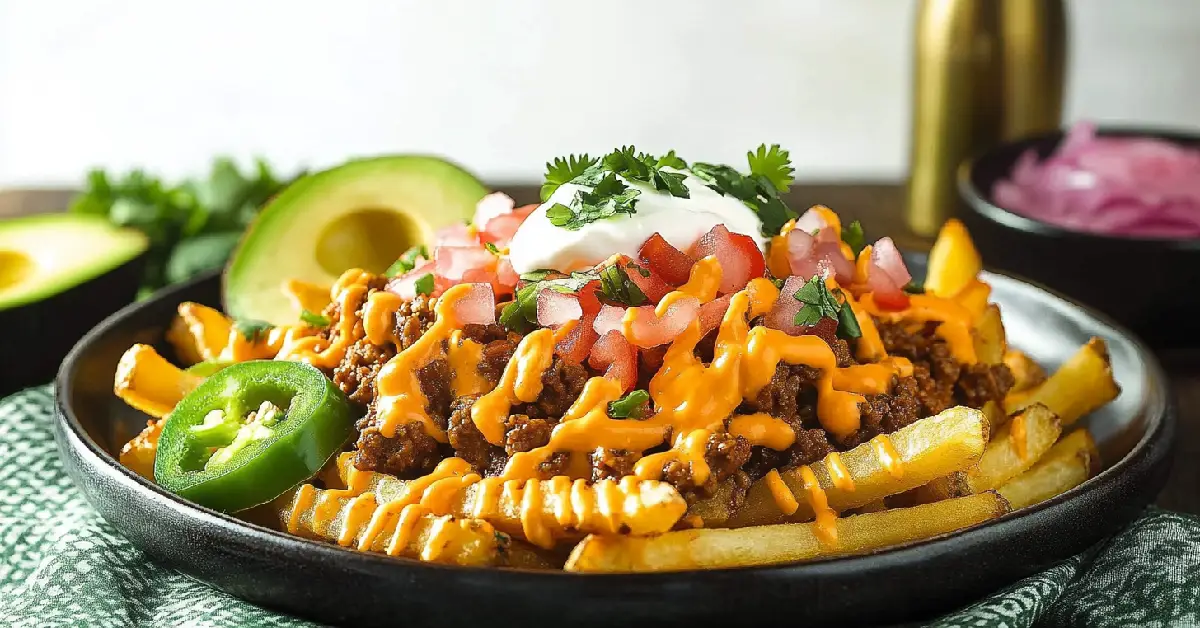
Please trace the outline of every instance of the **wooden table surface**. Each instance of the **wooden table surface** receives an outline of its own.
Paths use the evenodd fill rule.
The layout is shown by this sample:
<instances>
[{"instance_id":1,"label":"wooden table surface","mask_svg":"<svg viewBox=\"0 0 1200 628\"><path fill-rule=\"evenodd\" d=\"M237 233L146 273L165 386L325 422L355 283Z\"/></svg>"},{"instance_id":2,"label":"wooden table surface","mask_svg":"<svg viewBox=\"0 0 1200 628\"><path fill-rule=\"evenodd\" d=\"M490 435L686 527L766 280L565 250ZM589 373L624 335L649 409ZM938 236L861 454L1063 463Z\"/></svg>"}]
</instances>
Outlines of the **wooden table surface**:
<instances>
[{"instance_id":1,"label":"wooden table surface","mask_svg":"<svg viewBox=\"0 0 1200 628\"><path fill-rule=\"evenodd\" d=\"M911 233L906 227L902 218L903 188L895 183L806 183L794 187L789 199L790 207L801 208L820 203L835 209L846 220L860 219L870 239L889 235L903 248L918 250L928 249L930 242ZM1200 359L1190 355L1160 356L1168 372L1179 417L1174 464L1170 478L1157 503L1164 508L1200 514L1200 415ZM58 188L0 190L0 218L63 209L71 197L71 190ZM517 186L505 189L520 203L533 202L537 197L537 187Z\"/></svg>"}]
</instances>

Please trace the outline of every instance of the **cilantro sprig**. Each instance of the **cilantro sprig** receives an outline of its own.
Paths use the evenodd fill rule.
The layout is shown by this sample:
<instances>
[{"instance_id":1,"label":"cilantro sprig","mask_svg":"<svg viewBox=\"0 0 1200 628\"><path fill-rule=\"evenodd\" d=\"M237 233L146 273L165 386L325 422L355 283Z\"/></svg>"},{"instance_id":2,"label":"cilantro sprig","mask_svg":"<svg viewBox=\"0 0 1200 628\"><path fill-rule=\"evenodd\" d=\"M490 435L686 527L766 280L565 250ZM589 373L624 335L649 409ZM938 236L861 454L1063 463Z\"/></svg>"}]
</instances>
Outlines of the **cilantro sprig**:
<instances>
[{"instance_id":1,"label":"cilantro sprig","mask_svg":"<svg viewBox=\"0 0 1200 628\"><path fill-rule=\"evenodd\" d=\"M861 223L857 220L855 220L842 228L841 238L851 249L855 257L859 255L865 247L865 236Z\"/></svg>"},{"instance_id":2,"label":"cilantro sprig","mask_svg":"<svg viewBox=\"0 0 1200 628\"><path fill-rule=\"evenodd\" d=\"M672 151L660 157L638 152L634 146L622 146L595 160L587 155L558 158L547 164L546 180L541 189L542 198L545 202L562 184L573 183L591 188L577 190L568 203L556 203L547 209L547 217L553 225L571 230L577 230L590 223L620 215L634 215L641 190L625 182L643 183L656 191L682 198L690 198L690 192L685 184L686 173L666 169L685 170L688 164Z\"/></svg>"},{"instance_id":3,"label":"cilantro sprig","mask_svg":"<svg viewBox=\"0 0 1200 628\"><path fill-rule=\"evenodd\" d=\"M794 178L789 153L776 145L768 147L764 144L747 154L749 174L745 175L726 165L699 163L693 164L690 169L695 175L708 183L708 187L724 195L739 199L757 214L762 224L761 232L766 236L776 235L787 221L798 215L783 202L780 194L786 192Z\"/></svg>"},{"instance_id":4,"label":"cilantro sprig","mask_svg":"<svg viewBox=\"0 0 1200 628\"><path fill-rule=\"evenodd\" d=\"M645 418L649 411L650 396L646 390L637 389L630 392L620 399L608 404L608 415L613 418L621 418L640 419Z\"/></svg>"},{"instance_id":5,"label":"cilantro sprig","mask_svg":"<svg viewBox=\"0 0 1200 628\"><path fill-rule=\"evenodd\" d=\"M270 332L275 326L265 321L253 319L238 319L233 322L233 328L245 339L250 342L256 342Z\"/></svg>"},{"instance_id":6,"label":"cilantro sprig","mask_svg":"<svg viewBox=\"0 0 1200 628\"><path fill-rule=\"evenodd\" d=\"M838 300L837 295L829 290L820 274L813 277L792 295L803 304L795 316L794 325L815 326L823 319L828 318L838 322L837 333L839 337L850 339L861 337L861 329L851 308Z\"/></svg>"},{"instance_id":7,"label":"cilantro sprig","mask_svg":"<svg viewBox=\"0 0 1200 628\"><path fill-rule=\"evenodd\" d=\"M394 262L384 271L384 275L390 278L396 277L413 270L416 266L418 258L430 259L430 255L426 246L423 244L415 246L409 248Z\"/></svg>"},{"instance_id":8,"label":"cilantro sprig","mask_svg":"<svg viewBox=\"0 0 1200 628\"><path fill-rule=\"evenodd\" d=\"M647 303L647 297L634 281L630 279L625 269L618 265L614 264L601 271L599 275L601 292L608 301L622 305L634 307ZM649 271L633 264L628 265L644 277L649 277Z\"/></svg>"}]
</instances>

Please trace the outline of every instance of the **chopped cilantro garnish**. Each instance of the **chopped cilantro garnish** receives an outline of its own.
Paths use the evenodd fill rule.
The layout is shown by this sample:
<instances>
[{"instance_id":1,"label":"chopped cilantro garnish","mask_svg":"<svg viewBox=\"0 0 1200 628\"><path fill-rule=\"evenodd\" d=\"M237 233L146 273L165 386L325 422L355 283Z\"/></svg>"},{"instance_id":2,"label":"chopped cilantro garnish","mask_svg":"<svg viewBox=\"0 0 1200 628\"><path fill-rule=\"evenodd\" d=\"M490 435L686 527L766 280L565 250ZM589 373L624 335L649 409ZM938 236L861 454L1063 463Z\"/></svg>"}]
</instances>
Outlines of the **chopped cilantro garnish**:
<instances>
[{"instance_id":1,"label":"chopped cilantro garnish","mask_svg":"<svg viewBox=\"0 0 1200 628\"><path fill-rule=\"evenodd\" d=\"M595 272L573 272L568 276L547 277L559 274L551 270L538 270L521 275L521 280L528 283L517 291L512 302L508 303L501 311L499 322L504 328L520 333L527 333L537 326L537 295L543 288L549 288L562 293L576 293L589 283L600 278Z\"/></svg>"},{"instance_id":2,"label":"chopped cilantro garnish","mask_svg":"<svg viewBox=\"0 0 1200 628\"><path fill-rule=\"evenodd\" d=\"M772 278L771 280L774 286L778 289L782 289L786 279L780 278Z\"/></svg>"},{"instance_id":3,"label":"chopped cilantro garnish","mask_svg":"<svg viewBox=\"0 0 1200 628\"><path fill-rule=\"evenodd\" d=\"M328 327L331 322L330 318L304 309L300 315L300 319L309 326L321 328Z\"/></svg>"},{"instance_id":4,"label":"chopped cilantro garnish","mask_svg":"<svg viewBox=\"0 0 1200 628\"><path fill-rule=\"evenodd\" d=\"M703 163L692 164L691 170L695 175L708 182L711 189L742 201L757 214L762 224L762 234L768 236L776 235L787 221L796 217L796 213L786 206L779 194L786 191L792 180L792 169L787 151L781 150L776 144L769 148L764 145L747 154L750 165L750 175L744 175L729 166Z\"/></svg>"},{"instance_id":5,"label":"chopped cilantro garnish","mask_svg":"<svg viewBox=\"0 0 1200 628\"><path fill-rule=\"evenodd\" d=\"M428 273L415 280L414 287L416 293L428 296L431 295L434 290L435 284L435 280L432 273Z\"/></svg>"},{"instance_id":6,"label":"chopped cilantro garnish","mask_svg":"<svg viewBox=\"0 0 1200 628\"><path fill-rule=\"evenodd\" d=\"M577 230L590 223L620 214L632 215L637 212L634 208L635 199L642 191L625 185L614 173L608 173L590 190L580 190L576 192L569 206L557 202L547 210L547 216L551 224L571 230Z\"/></svg>"},{"instance_id":7,"label":"chopped cilantro garnish","mask_svg":"<svg viewBox=\"0 0 1200 628\"><path fill-rule=\"evenodd\" d=\"M849 307L843 302L839 308L837 333L839 337L849 340L861 337L862 333L856 317L851 307Z\"/></svg>"},{"instance_id":8,"label":"chopped cilantro garnish","mask_svg":"<svg viewBox=\"0 0 1200 628\"><path fill-rule=\"evenodd\" d=\"M842 228L841 238L851 249L856 258L865 247L865 238L861 223L857 220L855 220Z\"/></svg>"},{"instance_id":9,"label":"chopped cilantro garnish","mask_svg":"<svg viewBox=\"0 0 1200 628\"><path fill-rule=\"evenodd\" d=\"M925 292L924 280L912 279L909 283L905 285L903 289L906 293L913 294L924 294Z\"/></svg>"},{"instance_id":10,"label":"chopped cilantro garnish","mask_svg":"<svg viewBox=\"0 0 1200 628\"><path fill-rule=\"evenodd\" d=\"M245 320L236 320L233 326L240 335L248 341L252 342L256 342L275 327L270 323L259 320L247 319Z\"/></svg>"},{"instance_id":11,"label":"chopped cilantro garnish","mask_svg":"<svg viewBox=\"0 0 1200 628\"><path fill-rule=\"evenodd\" d=\"M637 389L630 392L620 399L609 403L608 408L609 415L614 418L623 418L642 419L648 414L650 397L647 391L641 389Z\"/></svg>"},{"instance_id":12,"label":"chopped cilantro garnish","mask_svg":"<svg viewBox=\"0 0 1200 628\"><path fill-rule=\"evenodd\" d=\"M424 244L411 247L407 250L392 264L385 270L384 275L388 277L396 277L414 269L418 258L429 259L429 253L426 246Z\"/></svg>"},{"instance_id":13,"label":"chopped cilantro garnish","mask_svg":"<svg viewBox=\"0 0 1200 628\"><path fill-rule=\"evenodd\" d=\"M831 318L838 321L841 306L828 289L823 278L816 275L811 279L794 294L794 298L802 302L803 306L795 315L794 324L809 326L815 325L823 318Z\"/></svg>"},{"instance_id":14,"label":"chopped cilantro garnish","mask_svg":"<svg viewBox=\"0 0 1200 628\"><path fill-rule=\"evenodd\" d=\"M635 307L646 303L647 298L637 284L630 280L625 270L620 265L612 265L600 272L601 292L607 300L618 304ZM641 274L642 270L639 266L638 273Z\"/></svg>"},{"instance_id":15,"label":"chopped cilantro garnish","mask_svg":"<svg viewBox=\"0 0 1200 628\"><path fill-rule=\"evenodd\" d=\"M541 189L541 201L546 201L560 185L567 183L584 174L587 169L597 163L598 159L590 158L586 153L579 156L569 155L566 159L559 157L546 164L545 182Z\"/></svg>"},{"instance_id":16,"label":"chopped cilantro garnish","mask_svg":"<svg viewBox=\"0 0 1200 628\"><path fill-rule=\"evenodd\" d=\"M500 255L499 249L494 245L496 244L489 242L485 242L484 246L489 252L495 255Z\"/></svg>"}]
</instances>

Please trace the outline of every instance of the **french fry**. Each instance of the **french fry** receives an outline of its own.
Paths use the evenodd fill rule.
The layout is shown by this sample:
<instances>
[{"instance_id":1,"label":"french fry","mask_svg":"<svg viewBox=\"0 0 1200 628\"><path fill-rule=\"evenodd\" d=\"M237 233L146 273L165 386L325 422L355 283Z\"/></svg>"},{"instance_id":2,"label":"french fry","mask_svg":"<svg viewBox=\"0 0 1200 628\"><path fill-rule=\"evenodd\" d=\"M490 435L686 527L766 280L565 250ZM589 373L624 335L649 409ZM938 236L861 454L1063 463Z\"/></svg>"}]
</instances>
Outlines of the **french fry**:
<instances>
[{"instance_id":1,"label":"french fry","mask_svg":"<svg viewBox=\"0 0 1200 628\"><path fill-rule=\"evenodd\" d=\"M870 513L881 512L890 508L884 499L879 499L854 509L854 514L866 514Z\"/></svg>"},{"instance_id":2,"label":"french fry","mask_svg":"<svg viewBox=\"0 0 1200 628\"><path fill-rule=\"evenodd\" d=\"M1099 470L1100 458L1094 441L1087 430L1081 428L1061 438L1033 467L1001 486L997 491L1008 500L1014 510L1035 504L1055 496L1084 482Z\"/></svg>"},{"instance_id":3,"label":"french fry","mask_svg":"<svg viewBox=\"0 0 1200 628\"><path fill-rule=\"evenodd\" d=\"M1043 368L1029 356L1020 350L1008 349L1003 356L1003 363L1008 366L1014 378L1014 384L1009 393L1019 393L1030 389L1042 383L1046 378L1046 374Z\"/></svg>"},{"instance_id":4,"label":"french fry","mask_svg":"<svg viewBox=\"0 0 1200 628\"><path fill-rule=\"evenodd\" d=\"M827 497L830 507L839 512L858 507L884 497L920 486L934 479L968 467L979 459L988 441L989 428L986 420L978 410L955 406L935 416L919 420L886 437L896 451L896 462L889 470L873 443L865 443L838 455L850 482L834 483L830 475L830 456L810 466ZM787 521L800 522L810 520L813 516L798 468L779 473L799 503L799 508L789 517L779 510L766 480L759 480L751 487L744 504L726 521L705 519L707 527L740 527Z\"/></svg>"},{"instance_id":5,"label":"french fry","mask_svg":"<svg viewBox=\"0 0 1200 628\"><path fill-rule=\"evenodd\" d=\"M177 403L204 379L176 367L161 356L149 345L135 344L123 354L117 366L114 384L114 393L125 402L136 409L157 418L161 418L171 412Z\"/></svg>"},{"instance_id":6,"label":"french fry","mask_svg":"<svg viewBox=\"0 0 1200 628\"><path fill-rule=\"evenodd\" d=\"M980 410L988 420L993 434L1004 424L1008 421L1009 417L1001 408L999 403L993 400L989 400L982 406Z\"/></svg>"},{"instance_id":7,"label":"french fry","mask_svg":"<svg viewBox=\"0 0 1200 628\"><path fill-rule=\"evenodd\" d=\"M1106 345L1102 339L1093 337L1043 383L1022 393L1018 393L1005 400L1005 410L1009 415L1034 404L1042 404L1059 417L1063 427L1069 427L1083 416L1113 400L1121 391L1114 379Z\"/></svg>"},{"instance_id":8,"label":"french fry","mask_svg":"<svg viewBox=\"0 0 1200 628\"><path fill-rule=\"evenodd\" d=\"M473 566L489 566L499 564L510 539L485 522L469 518L463 519L447 515L421 514L403 536L403 546L390 551L401 517L396 513L388 517L383 525L371 537L365 550L427 561ZM370 522L379 505L373 493L365 493L357 497L342 496L339 491L316 489L307 484L275 502L283 529L299 536L336 543L344 547L359 548L371 529ZM316 493L310 498L303 498L306 492Z\"/></svg>"},{"instance_id":9,"label":"french fry","mask_svg":"<svg viewBox=\"0 0 1200 628\"><path fill-rule=\"evenodd\" d=\"M731 513L735 512L745 502L747 492L751 485L751 480L742 470L718 484L712 495L695 501L691 503L687 512L688 517L698 517L705 527L720 527L715 524L727 522Z\"/></svg>"},{"instance_id":10,"label":"french fry","mask_svg":"<svg viewBox=\"0 0 1200 628\"><path fill-rule=\"evenodd\" d=\"M823 539L815 523L770 525L736 529L697 529L671 532L653 537L589 535L574 548L564 568L576 572L648 572L777 564L867 553L960 530L1000 516L1009 510L1007 502L995 491L913 507L847 517L836 521L836 541L829 543Z\"/></svg>"},{"instance_id":11,"label":"french fry","mask_svg":"<svg viewBox=\"0 0 1200 628\"><path fill-rule=\"evenodd\" d=\"M920 486L894 498L895 505L919 505L972 494L965 471L958 471L935 479L924 485Z\"/></svg>"},{"instance_id":12,"label":"french fry","mask_svg":"<svg viewBox=\"0 0 1200 628\"><path fill-rule=\"evenodd\" d=\"M1006 349L1006 337L1001 317L1001 313L998 306L994 304L988 304L984 310L982 315L978 318L972 331L977 359L984 364L998 364L1002 363Z\"/></svg>"},{"instance_id":13,"label":"french fry","mask_svg":"<svg viewBox=\"0 0 1200 628\"><path fill-rule=\"evenodd\" d=\"M152 421L149 421L146 428L123 446L119 454L119 463L147 479L154 480L153 472L159 437L166 417Z\"/></svg>"},{"instance_id":14,"label":"french fry","mask_svg":"<svg viewBox=\"0 0 1200 628\"><path fill-rule=\"evenodd\" d=\"M950 219L941 228L936 240L929 253L926 278L924 285L926 292L944 298L953 298L975 280L982 268L982 259L974 245L966 228L960 220Z\"/></svg>"},{"instance_id":15,"label":"french fry","mask_svg":"<svg viewBox=\"0 0 1200 628\"><path fill-rule=\"evenodd\" d=\"M174 349L177 357L188 365L203 361L217 361L228 343L232 324L229 318L215 309L193 302L184 302L177 307L177 315L166 334L167 339Z\"/></svg>"},{"instance_id":16,"label":"french fry","mask_svg":"<svg viewBox=\"0 0 1200 628\"><path fill-rule=\"evenodd\" d=\"M995 434L976 466L966 472L967 485L971 493L977 493L996 488L1017 476L1032 466L1051 448L1061 434L1061 425L1059 419L1045 405L1037 404L1026 408L1016 415Z\"/></svg>"},{"instance_id":17,"label":"french fry","mask_svg":"<svg viewBox=\"0 0 1200 628\"><path fill-rule=\"evenodd\" d=\"M505 482L495 490L487 490L481 482L470 484L455 492L445 511L460 518L471 517L486 521L514 537L549 548L555 539L576 538L586 533L626 531L635 535L656 534L671 530L687 511L687 503L670 484L652 480L638 480L634 477L590 483L559 476L550 480L528 482L515 480ZM343 453L338 458L339 475L352 492L374 492L381 503L404 498L412 485L411 481L402 480L386 474L356 470L351 463L353 454ZM521 515L526 502L537 505L530 527L544 531L542 538L529 538ZM531 489L538 491L534 499L526 498L526 492Z\"/></svg>"}]
</instances>

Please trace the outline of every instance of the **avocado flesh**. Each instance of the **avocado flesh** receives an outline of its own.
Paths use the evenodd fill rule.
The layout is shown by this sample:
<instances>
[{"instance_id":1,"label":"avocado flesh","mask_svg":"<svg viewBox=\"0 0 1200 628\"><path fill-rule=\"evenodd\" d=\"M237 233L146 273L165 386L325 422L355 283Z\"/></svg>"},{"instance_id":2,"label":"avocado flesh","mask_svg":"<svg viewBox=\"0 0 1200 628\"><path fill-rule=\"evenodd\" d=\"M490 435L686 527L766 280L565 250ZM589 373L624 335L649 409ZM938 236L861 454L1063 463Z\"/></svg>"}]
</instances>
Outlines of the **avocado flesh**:
<instances>
[{"instance_id":1,"label":"avocado flesh","mask_svg":"<svg viewBox=\"0 0 1200 628\"><path fill-rule=\"evenodd\" d=\"M149 246L146 237L138 231L113 226L104 217L73 214L47 214L0 221L0 312L39 301L105 274L141 254Z\"/></svg>"},{"instance_id":2,"label":"avocado flesh","mask_svg":"<svg viewBox=\"0 0 1200 628\"><path fill-rule=\"evenodd\" d=\"M224 272L223 298L226 311L236 318L262 320L278 325L295 324L299 316L281 289L287 279L297 279L328 287L347 269L358 268L380 274L410 246L431 243L435 230L470 218L477 203L489 190L461 167L433 156L403 155L356 160L307 176L291 185L265 206L237 247Z\"/></svg>"}]
</instances>

